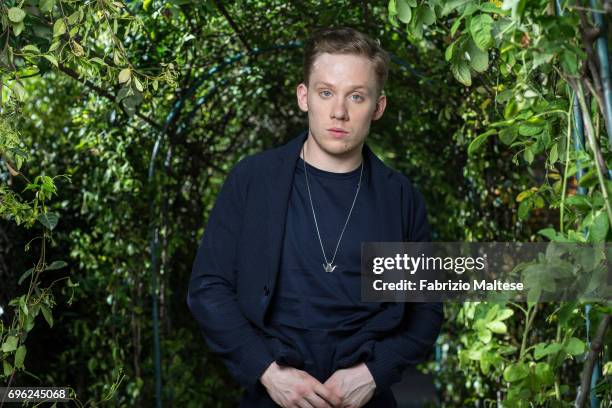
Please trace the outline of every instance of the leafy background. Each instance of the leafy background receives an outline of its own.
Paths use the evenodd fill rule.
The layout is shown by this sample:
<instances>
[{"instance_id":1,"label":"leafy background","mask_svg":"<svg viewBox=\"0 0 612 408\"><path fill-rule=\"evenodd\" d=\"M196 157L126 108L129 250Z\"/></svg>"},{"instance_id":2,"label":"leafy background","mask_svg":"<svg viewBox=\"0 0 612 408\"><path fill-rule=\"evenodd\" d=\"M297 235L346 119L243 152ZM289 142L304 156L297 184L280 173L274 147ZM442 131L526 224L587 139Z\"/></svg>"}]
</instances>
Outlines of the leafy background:
<instances>
[{"instance_id":1,"label":"leafy background","mask_svg":"<svg viewBox=\"0 0 612 408\"><path fill-rule=\"evenodd\" d=\"M406 174L425 195L435 241L520 241L609 242L612 153L610 143L607 50L598 55L599 43L607 45L609 31L597 28L598 19L609 20L610 2L393 0L389 2L347 1L120 1L4 0L0 12L0 283L0 376L7 385L67 385L73 388L75 405L152 406L155 400L154 327L159 329L163 402L179 406L231 406L241 393L216 357L208 353L184 301L192 262L214 198L229 169L243 156L284 143L307 126L307 116L296 107L294 89L301 79L302 43L315 27L349 24L377 38L394 59L386 92L389 102L384 117L374 123L367 142L386 163ZM437 406L572 406L588 400L589 364L596 362L593 396L602 407L611 403L610 305L573 303L446 304L447 322L436 348L436 359L420 367L435 376L438 393Z\"/></svg>"}]
</instances>

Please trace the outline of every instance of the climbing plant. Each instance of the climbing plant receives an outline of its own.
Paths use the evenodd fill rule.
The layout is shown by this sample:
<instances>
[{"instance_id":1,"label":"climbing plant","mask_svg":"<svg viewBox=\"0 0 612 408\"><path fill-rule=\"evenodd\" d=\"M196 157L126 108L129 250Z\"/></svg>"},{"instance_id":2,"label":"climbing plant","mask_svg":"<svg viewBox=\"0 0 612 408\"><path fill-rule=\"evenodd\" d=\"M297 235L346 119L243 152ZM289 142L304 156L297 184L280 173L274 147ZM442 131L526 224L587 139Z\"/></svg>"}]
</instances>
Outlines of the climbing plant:
<instances>
[{"instance_id":1,"label":"climbing plant","mask_svg":"<svg viewBox=\"0 0 612 408\"><path fill-rule=\"evenodd\" d=\"M558 242L597 243L609 241L611 236L609 225L612 215L610 169L612 165L609 68L606 49L603 59L596 51L595 39L601 38L605 45L609 34L597 23L610 4L542 1L423 1L393 0L388 3L389 20L394 26L406 28L406 41L424 49L435 46L439 58L445 60L455 79L468 88L477 125L465 129L468 162L479 163L493 156L510 155L511 162L529 172L532 184L505 203L516 222L539 225L538 236L517 236L513 239L547 239ZM603 344L611 344L608 326L612 309L609 304L588 305L589 315L584 316L585 305L577 302L550 305L531 302L525 304L467 303L455 309L457 338L444 338L451 346L466 377L446 385L449 400L460 404L462 396L453 393L454 389L466 386L474 391L463 400L515 406L555 406L584 405L593 386L595 398L606 404L611 402L610 362L604 361L604 376L599 378L592 364L603 355ZM465 172L477 178L479 168L467 165ZM583 328L585 318L596 330ZM548 220L538 220L543 212L550 214ZM584 131L586 143L578 135Z\"/></svg>"}]
</instances>

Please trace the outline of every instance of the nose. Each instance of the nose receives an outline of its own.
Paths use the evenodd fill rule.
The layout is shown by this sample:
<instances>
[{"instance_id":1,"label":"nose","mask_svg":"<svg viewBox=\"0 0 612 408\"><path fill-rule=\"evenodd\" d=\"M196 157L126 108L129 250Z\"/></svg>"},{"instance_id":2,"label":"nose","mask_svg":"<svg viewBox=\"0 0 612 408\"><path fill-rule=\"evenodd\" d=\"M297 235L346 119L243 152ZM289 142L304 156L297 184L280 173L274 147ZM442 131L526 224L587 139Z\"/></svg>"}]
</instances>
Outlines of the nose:
<instances>
[{"instance_id":1,"label":"nose","mask_svg":"<svg viewBox=\"0 0 612 408\"><path fill-rule=\"evenodd\" d=\"M348 113L346 109L345 102L344 98L339 98L334 104L332 111L332 116L331 114L332 119L345 120L348 118Z\"/></svg>"}]
</instances>

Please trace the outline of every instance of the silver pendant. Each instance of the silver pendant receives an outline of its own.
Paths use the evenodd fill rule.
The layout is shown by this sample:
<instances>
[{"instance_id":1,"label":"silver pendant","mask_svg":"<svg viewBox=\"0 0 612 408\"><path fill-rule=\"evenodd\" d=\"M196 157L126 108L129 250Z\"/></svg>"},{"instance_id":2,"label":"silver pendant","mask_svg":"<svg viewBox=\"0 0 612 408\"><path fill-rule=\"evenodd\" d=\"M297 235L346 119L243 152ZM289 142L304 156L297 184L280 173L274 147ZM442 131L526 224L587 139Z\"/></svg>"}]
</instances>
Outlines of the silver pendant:
<instances>
[{"instance_id":1,"label":"silver pendant","mask_svg":"<svg viewBox=\"0 0 612 408\"><path fill-rule=\"evenodd\" d=\"M337 266L338 265L334 265L332 266L331 262L326 263L328 264L323 264L325 272L326 272L330 273L334 271L334 270Z\"/></svg>"}]
</instances>

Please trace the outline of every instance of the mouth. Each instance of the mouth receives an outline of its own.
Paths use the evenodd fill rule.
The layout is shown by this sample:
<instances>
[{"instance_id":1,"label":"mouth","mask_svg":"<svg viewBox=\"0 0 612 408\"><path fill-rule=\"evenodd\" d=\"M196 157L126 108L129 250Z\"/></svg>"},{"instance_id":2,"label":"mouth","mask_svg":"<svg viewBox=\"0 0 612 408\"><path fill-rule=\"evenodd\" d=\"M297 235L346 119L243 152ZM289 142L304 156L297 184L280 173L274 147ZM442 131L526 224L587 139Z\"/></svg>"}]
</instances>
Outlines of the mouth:
<instances>
[{"instance_id":1,"label":"mouth","mask_svg":"<svg viewBox=\"0 0 612 408\"><path fill-rule=\"evenodd\" d=\"M347 135L348 135L348 131L338 128L331 128L327 130L331 136L338 138L341 138Z\"/></svg>"}]
</instances>

